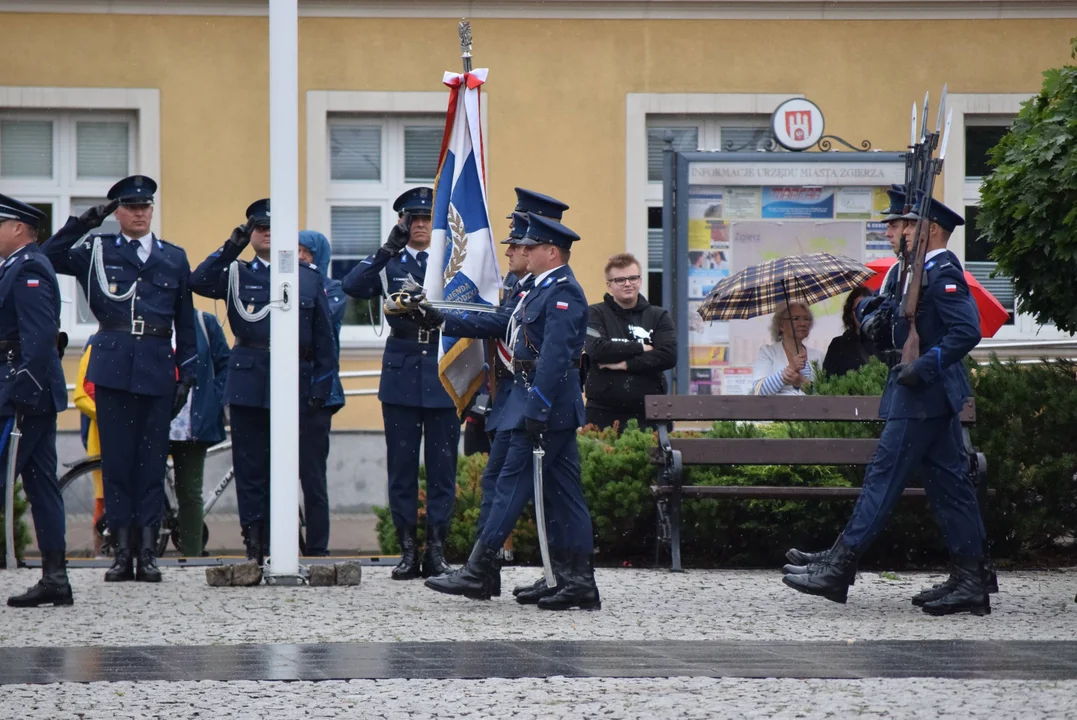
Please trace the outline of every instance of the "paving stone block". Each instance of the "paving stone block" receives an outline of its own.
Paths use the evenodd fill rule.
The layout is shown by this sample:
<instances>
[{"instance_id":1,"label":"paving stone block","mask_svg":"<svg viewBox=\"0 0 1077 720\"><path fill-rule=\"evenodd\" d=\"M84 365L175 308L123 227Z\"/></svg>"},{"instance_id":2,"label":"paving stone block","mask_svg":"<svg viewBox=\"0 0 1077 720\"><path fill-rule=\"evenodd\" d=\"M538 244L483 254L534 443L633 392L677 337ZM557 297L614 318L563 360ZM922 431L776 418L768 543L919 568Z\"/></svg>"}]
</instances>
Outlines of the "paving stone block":
<instances>
[{"instance_id":1,"label":"paving stone block","mask_svg":"<svg viewBox=\"0 0 1077 720\"><path fill-rule=\"evenodd\" d=\"M309 572L308 583L311 587L319 587L332 586L336 584L336 568L332 565L312 565Z\"/></svg>"},{"instance_id":2,"label":"paving stone block","mask_svg":"<svg viewBox=\"0 0 1077 720\"><path fill-rule=\"evenodd\" d=\"M222 587L231 586L233 582L233 577L234 565L224 565L208 567L205 570L206 581L209 586L218 587Z\"/></svg>"},{"instance_id":3,"label":"paving stone block","mask_svg":"<svg viewBox=\"0 0 1077 720\"><path fill-rule=\"evenodd\" d=\"M357 561L344 561L336 564L336 584L342 586L359 586L362 576L362 565Z\"/></svg>"},{"instance_id":4,"label":"paving stone block","mask_svg":"<svg viewBox=\"0 0 1077 720\"><path fill-rule=\"evenodd\" d=\"M262 581L262 570L256 561L251 560L234 566L233 581L233 586L254 586L259 585Z\"/></svg>"}]
</instances>

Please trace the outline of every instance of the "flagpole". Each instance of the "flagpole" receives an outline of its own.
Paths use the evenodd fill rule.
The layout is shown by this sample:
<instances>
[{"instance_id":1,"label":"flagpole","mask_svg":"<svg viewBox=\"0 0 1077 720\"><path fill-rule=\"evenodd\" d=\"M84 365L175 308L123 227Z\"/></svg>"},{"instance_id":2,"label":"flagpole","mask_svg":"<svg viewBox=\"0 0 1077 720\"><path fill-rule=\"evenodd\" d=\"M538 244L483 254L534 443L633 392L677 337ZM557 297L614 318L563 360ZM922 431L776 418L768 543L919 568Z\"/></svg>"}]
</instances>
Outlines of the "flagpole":
<instances>
[{"instance_id":1,"label":"flagpole","mask_svg":"<svg viewBox=\"0 0 1077 720\"><path fill-rule=\"evenodd\" d=\"M270 354L270 384L272 388L270 418L270 527L271 559L267 581L273 584L300 584L298 557L298 447L295 430L299 423L299 357L296 349L299 345L298 304L299 296L298 251L298 19L297 0L269 0L269 21L270 196L272 217L271 261L271 298L277 302L270 314L271 349Z\"/></svg>"}]
</instances>

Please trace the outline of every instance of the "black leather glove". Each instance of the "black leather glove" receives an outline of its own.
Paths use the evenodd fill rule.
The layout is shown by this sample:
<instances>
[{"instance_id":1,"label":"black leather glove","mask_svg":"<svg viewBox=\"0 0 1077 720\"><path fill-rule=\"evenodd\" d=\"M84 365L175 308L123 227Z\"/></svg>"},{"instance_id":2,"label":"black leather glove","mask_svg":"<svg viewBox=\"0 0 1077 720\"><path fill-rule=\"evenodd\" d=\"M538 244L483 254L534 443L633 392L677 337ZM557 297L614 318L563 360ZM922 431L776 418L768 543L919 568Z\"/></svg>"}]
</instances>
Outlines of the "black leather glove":
<instances>
[{"instance_id":1,"label":"black leather glove","mask_svg":"<svg viewBox=\"0 0 1077 720\"><path fill-rule=\"evenodd\" d=\"M547 430L547 423L543 421L527 418L525 420L525 431L535 446L543 446L545 443L545 434Z\"/></svg>"},{"instance_id":2,"label":"black leather glove","mask_svg":"<svg viewBox=\"0 0 1077 720\"><path fill-rule=\"evenodd\" d=\"M409 230L401 223L394 226L388 235L386 240L382 247L393 255L399 254L408 243L410 236Z\"/></svg>"},{"instance_id":3,"label":"black leather glove","mask_svg":"<svg viewBox=\"0 0 1077 720\"><path fill-rule=\"evenodd\" d=\"M891 332L892 314L889 310L878 310L866 316L860 327L860 334L869 340L876 349L883 351L891 348L893 344Z\"/></svg>"},{"instance_id":4,"label":"black leather glove","mask_svg":"<svg viewBox=\"0 0 1077 720\"><path fill-rule=\"evenodd\" d=\"M119 200L114 200L105 205L94 206L85 211L78 219L84 225L90 229L98 228L110 214L111 215L120 205Z\"/></svg>"},{"instance_id":5,"label":"black leather glove","mask_svg":"<svg viewBox=\"0 0 1077 720\"><path fill-rule=\"evenodd\" d=\"M184 379L177 383L171 418L174 419L183 409L187 402L191 388L194 383L192 379Z\"/></svg>"},{"instance_id":6,"label":"black leather glove","mask_svg":"<svg viewBox=\"0 0 1077 720\"><path fill-rule=\"evenodd\" d=\"M429 330L440 328L444 321L444 314L437 308L426 305L422 305L419 310L414 316L417 323L423 328Z\"/></svg>"},{"instance_id":7,"label":"black leather glove","mask_svg":"<svg viewBox=\"0 0 1077 720\"><path fill-rule=\"evenodd\" d=\"M897 374L897 383L906 387L915 388L925 384L922 378L911 363L900 363L893 368Z\"/></svg>"},{"instance_id":8,"label":"black leather glove","mask_svg":"<svg viewBox=\"0 0 1077 720\"><path fill-rule=\"evenodd\" d=\"M309 397L307 405L309 410L313 412L319 411L324 408L326 401L324 398L318 397Z\"/></svg>"},{"instance_id":9,"label":"black leather glove","mask_svg":"<svg viewBox=\"0 0 1077 720\"><path fill-rule=\"evenodd\" d=\"M233 231L227 242L237 246L241 250L249 244L250 240L250 227L248 224L244 224L236 227Z\"/></svg>"}]
</instances>

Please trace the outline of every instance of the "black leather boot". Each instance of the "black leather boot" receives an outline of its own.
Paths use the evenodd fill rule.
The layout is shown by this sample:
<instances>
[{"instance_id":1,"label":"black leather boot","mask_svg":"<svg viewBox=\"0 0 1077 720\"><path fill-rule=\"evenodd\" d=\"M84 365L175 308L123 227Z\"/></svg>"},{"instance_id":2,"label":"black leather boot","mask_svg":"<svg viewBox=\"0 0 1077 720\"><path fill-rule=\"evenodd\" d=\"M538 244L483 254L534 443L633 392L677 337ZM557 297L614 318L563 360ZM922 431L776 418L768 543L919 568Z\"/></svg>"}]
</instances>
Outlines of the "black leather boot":
<instances>
[{"instance_id":1,"label":"black leather boot","mask_svg":"<svg viewBox=\"0 0 1077 720\"><path fill-rule=\"evenodd\" d=\"M425 548L421 572L423 579L443 575L453 571L444 558L444 543L448 528L428 526L427 530Z\"/></svg>"},{"instance_id":2,"label":"black leather boot","mask_svg":"<svg viewBox=\"0 0 1077 720\"><path fill-rule=\"evenodd\" d=\"M260 556L259 563L260 567L265 565L265 558L269 557L271 552L270 543L270 524L267 522L260 524L259 533L259 550Z\"/></svg>"},{"instance_id":3,"label":"black leather boot","mask_svg":"<svg viewBox=\"0 0 1077 720\"><path fill-rule=\"evenodd\" d=\"M545 610L567 610L578 607L582 610L601 610L601 602L599 592L594 577L593 553L567 553L566 558L567 563L561 575L557 575L558 584L554 593L541 598L537 603L539 608Z\"/></svg>"},{"instance_id":4,"label":"black leather boot","mask_svg":"<svg viewBox=\"0 0 1077 720\"><path fill-rule=\"evenodd\" d=\"M397 529L398 540L401 547L401 560L391 573L392 580L408 580L420 577L421 573L416 529L412 527L404 530Z\"/></svg>"},{"instance_id":5,"label":"black leather boot","mask_svg":"<svg viewBox=\"0 0 1077 720\"><path fill-rule=\"evenodd\" d=\"M788 550L785 555L791 566L804 566L821 563L826 556L836 547L842 542L842 536L840 533L833 545L827 550L815 552L806 552L793 548Z\"/></svg>"},{"instance_id":6,"label":"black leather boot","mask_svg":"<svg viewBox=\"0 0 1077 720\"><path fill-rule=\"evenodd\" d=\"M980 616L990 614L990 602L985 580L985 567L982 559L964 556L956 557L954 571L956 581L952 590L943 597L927 602L923 605L923 611L932 615L939 616L967 612Z\"/></svg>"},{"instance_id":7,"label":"black leather boot","mask_svg":"<svg viewBox=\"0 0 1077 720\"><path fill-rule=\"evenodd\" d=\"M502 548L496 554L494 562L494 572L491 584L491 595L494 596L500 597L501 593L501 572L504 560L504 552Z\"/></svg>"},{"instance_id":8,"label":"black leather boot","mask_svg":"<svg viewBox=\"0 0 1077 720\"><path fill-rule=\"evenodd\" d=\"M912 598L912 605L922 607L927 603L943 598L957 587L958 579L958 574L956 570L957 559L951 555L951 574L943 583L939 583L923 590ZM998 593L997 574L985 562L983 568L983 582L985 590L989 594Z\"/></svg>"},{"instance_id":9,"label":"black leather boot","mask_svg":"<svg viewBox=\"0 0 1077 720\"><path fill-rule=\"evenodd\" d=\"M24 594L10 597L7 602L8 606L15 607L38 607L42 605L65 606L73 605L73 596L66 572L65 559L65 552L61 551L42 551L42 579Z\"/></svg>"},{"instance_id":10,"label":"black leather boot","mask_svg":"<svg viewBox=\"0 0 1077 720\"><path fill-rule=\"evenodd\" d=\"M261 523L252 523L242 528L243 541L246 549L245 558L249 561L256 561L260 566L264 564L264 559L261 547Z\"/></svg>"},{"instance_id":11,"label":"black leather boot","mask_svg":"<svg viewBox=\"0 0 1077 720\"><path fill-rule=\"evenodd\" d=\"M137 565L135 577L136 581L147 582L161 582L162 576L156 564L156 553L159 529L155 526L140 527L140 548L138 554Z\"/></svg>"},{"instance_id":12,"label":"black leather boot","mask_svg":"<svg viewBox=\"0 0 1077 720\"><path fill-rule=\"evenodd\" d=\"M551 567L558 582L557 586L552 588L548 586L544 575L531 585L519 586L513 591L519 604L537 604L542 598L554 595L566 582L564 577L570 570L569 564L570 560L570 555L564 551L551 548L550 553Z\"/></svg>"},{"instance_id":13,"label":"black leather boot","mask_svg":"<svg viewBox=\"0 0 1077 720\"><path fill-rule=\"evenodd\" d=\"M783 578L783 583L800 592L812 595L817 595L842 604L847 602L848 589L852 584L857 569L857 554L839 542L828 554L817 570L801 574L786 574Z\"/></svg>"},{"instance_id":14,"label":"black leather boot","mask_svg":"<svg viewBox=\"0 0 1077 720\"><path fill-rule=\"evenodd\" d=\"M469 558L463 567L447 574L429 578L425 582L426 587L445 594L459 595L478 600L487 600L491 598L498 549L487 547L479 540L475 545Z\"/></svg>"},{"instance_id":15,"label":"black leather boot","mask_svg":"<svg viewBox=\"0 0 1077 720\"><path fill-rule=\"evenodd\" d=\"M834 545L826 551L815 553L804 553L795 549L790 549L786 554L786 558L798 557L817 558L806 564L787 564L783 566L783 573L787 574L798 575L809 574L821 570L822 563L834 550L841 541L841 536L840 534ZM855 572L854 574L849 585L855 585Z\"/></svg>"},{"instance_id":16,"label":"black leather boot","mask_svg":"<svg viewBox=\"0 0 1077 720\"><path fill-rule=\"evenodd\" d=\"M131 549L131 535L130 528L124 527L114 529L111 533L114 538L114 560L112 566L107 570L104 578L106 582L134 581L133 555Z\"/></svg>"}]
</instances>

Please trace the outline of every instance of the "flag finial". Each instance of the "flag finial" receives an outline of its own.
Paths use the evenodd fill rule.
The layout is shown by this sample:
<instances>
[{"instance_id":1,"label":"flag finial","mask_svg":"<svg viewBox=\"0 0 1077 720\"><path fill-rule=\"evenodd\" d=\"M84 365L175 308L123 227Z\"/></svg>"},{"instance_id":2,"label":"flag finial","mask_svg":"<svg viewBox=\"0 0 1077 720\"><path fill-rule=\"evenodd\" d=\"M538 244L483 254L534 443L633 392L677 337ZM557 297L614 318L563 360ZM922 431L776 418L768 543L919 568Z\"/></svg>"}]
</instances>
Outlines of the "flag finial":
<instances>
[{"instance_id":1,"label":"flag finial","mask_svg":"<svg viewBox=\"0 0 1077 720\"><path fill-rule=\"evenodd\" d=\"M462 19L459 24L458 28L464 69L465 73L470 72L472 68L471 63L472 35L470 21L466 19Z\"/></svg>"}]
</instances>

